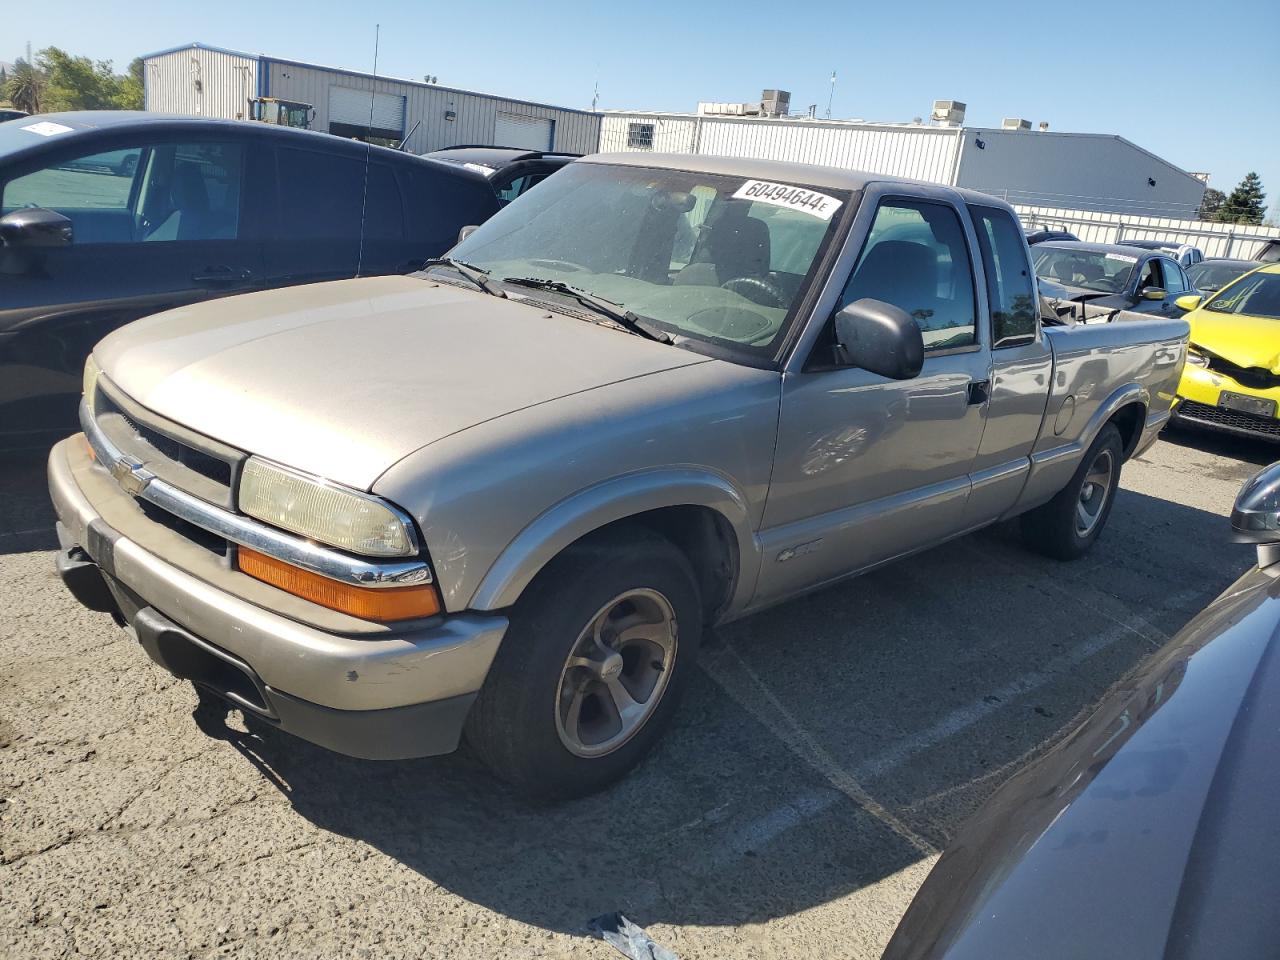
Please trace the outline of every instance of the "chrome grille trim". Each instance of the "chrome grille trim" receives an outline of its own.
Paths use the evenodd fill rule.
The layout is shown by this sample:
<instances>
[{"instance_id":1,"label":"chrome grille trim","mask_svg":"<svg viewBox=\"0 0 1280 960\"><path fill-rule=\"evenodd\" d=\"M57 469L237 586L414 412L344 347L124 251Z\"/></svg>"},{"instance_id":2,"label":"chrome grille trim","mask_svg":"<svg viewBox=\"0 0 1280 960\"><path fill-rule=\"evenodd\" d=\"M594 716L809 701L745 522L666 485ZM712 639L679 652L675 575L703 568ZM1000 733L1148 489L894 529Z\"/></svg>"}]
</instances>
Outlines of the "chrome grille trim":
<instances>
[{"instance_id":1,"label":"chrome grille trim","mask_svg":"<svg viewBox=\"0 0 1280 960\"><path fill-rule=\"evenodd\" d=\"M421 560L386 562L365 561L285 533L253 519L232 513L185 492L146 469L142 463L120 451L96 424L86 404L82 402L80 409L81 425L99 463L112 474L125 492L183 520L232 542L333 580L363 587L394 587L432 583L434 578L429 565Z\"/></svg>"}]
</instances>

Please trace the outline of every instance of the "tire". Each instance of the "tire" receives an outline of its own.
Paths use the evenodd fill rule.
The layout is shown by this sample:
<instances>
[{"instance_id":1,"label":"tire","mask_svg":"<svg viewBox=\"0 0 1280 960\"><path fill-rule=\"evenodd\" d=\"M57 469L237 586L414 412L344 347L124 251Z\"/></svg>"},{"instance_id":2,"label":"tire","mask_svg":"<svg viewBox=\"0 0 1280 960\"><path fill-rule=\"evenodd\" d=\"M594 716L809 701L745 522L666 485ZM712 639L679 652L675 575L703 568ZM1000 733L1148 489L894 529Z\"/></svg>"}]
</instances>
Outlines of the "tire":
<instances>
[{"instance_id":1,"label":"tire","mask_svg":"<svg viewBox=\"0 0 1280 960\"><path fill-rule=\"evenodd\" d=\"M1032 550L1060 560L1073 560L1086 553L1102 532L1114 504L1123 456L1123 445L1119 431L1114 424L1109 423L1104 426L1087 451L1070 482L1049 502L1023 515L1021 520L1022 534L1026 545ZM1101 502L1094 501L1094 509L1090 509L1090 498L1101 495ZM1107 486L1099 493L1096 486L1105 479Z\"/></svg>"},{"instance_id":2,"label":"tire","mask_svg":"<svg viewBox=\"0 0 1280 960\"><path fill-rule=\"evenodd\" d=\"M696 578L685 555L665 539L639 526L585 539L548 564L512 609L510 625L467 722L466 737L473 750L493 772L528 795L543 799L566 799L598 791L628 773L653 747L674 712L701 643L702 609ZM619 709L619 686L638 708ZM608 640L603 647L594 642L596 635Z\"/></svg>"}]
</instances>

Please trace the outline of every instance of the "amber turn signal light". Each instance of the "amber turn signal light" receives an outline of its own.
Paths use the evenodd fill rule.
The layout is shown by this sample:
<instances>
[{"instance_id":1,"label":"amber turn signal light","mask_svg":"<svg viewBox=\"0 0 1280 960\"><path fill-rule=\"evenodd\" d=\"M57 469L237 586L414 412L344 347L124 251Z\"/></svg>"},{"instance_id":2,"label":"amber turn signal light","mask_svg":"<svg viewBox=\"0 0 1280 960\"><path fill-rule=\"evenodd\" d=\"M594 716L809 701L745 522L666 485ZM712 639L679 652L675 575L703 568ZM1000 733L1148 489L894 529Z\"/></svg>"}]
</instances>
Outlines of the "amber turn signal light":
<instances>
[{"instance_id":1,"label":"amber turn signal light","mask_svg":"<svg viewBox=\"0 0 1280 960\"><path fill-rule=\"evenodd\" d=\"M386 622L433 616L441 611L439 596L433 583L404 587L366 588L342 583L299 568L275 558L241 546L238 551L238 566L241 572L301 598L362 619Z\"/></svg>"}]
</instances>

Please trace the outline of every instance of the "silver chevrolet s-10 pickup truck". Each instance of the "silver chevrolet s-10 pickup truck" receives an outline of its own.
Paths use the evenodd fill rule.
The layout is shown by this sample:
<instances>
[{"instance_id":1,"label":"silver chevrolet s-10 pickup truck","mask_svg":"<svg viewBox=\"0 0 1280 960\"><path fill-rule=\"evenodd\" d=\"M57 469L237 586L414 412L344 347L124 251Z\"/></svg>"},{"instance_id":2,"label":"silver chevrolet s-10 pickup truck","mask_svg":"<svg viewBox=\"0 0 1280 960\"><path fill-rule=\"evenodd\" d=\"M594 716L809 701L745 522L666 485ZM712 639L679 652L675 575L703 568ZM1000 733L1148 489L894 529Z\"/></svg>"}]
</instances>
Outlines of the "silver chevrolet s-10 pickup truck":
<instances>
[{"instance_id":1,"label":"silver chevrolet s-10 pickup truck","mask_svg":"<svg viewBox=\"0 0 1280 960\"><path fill-rule=\"evenodd\" d=\"M562 797L598 789L638 763L672 715L705 629L1018 514L1030 547L1069 560L1096 540L1113 505L1122 462L1148 445L1166 421L1184 360L1189 327L1177 318L1066 327L1043 320L1027 247L1012 208L988 195L836 169L738 159L629 153L576 160L462 239L449 256L410 276L367 278L255 293L177 309L130 324L100 342L86 368L81 434L57 444L48 460L65 583L84 604L111 613L159 663L200 690L296 735L354 757L393 759L449 753L465 738L496 772L530 793Z\"/></svg>"}]
</instances>

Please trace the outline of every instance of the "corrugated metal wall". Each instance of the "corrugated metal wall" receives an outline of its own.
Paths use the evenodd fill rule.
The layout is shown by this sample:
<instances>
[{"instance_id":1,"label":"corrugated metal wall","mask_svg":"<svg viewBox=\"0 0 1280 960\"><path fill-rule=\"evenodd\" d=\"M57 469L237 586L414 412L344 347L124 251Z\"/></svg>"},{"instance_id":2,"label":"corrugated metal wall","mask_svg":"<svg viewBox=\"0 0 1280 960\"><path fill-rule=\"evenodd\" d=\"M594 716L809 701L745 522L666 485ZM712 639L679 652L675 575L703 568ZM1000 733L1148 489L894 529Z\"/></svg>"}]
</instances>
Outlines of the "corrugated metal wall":
<instances>
[{"instance_id":1,"label":"corrugated metal wall","mask_svg":"<svg viewBox=\"0 0 1280 960\"><path fill-rule=\"evenodd\" d=\"M1194 218L1203 196L1205 184L1162 159L1121 138L1108 135L1021 131L968 128L959 166L958 185L1004 197L1012 203L1039 204L1082 210L1094 210L1148 216Z\"/></svg>"},{"instance_id":2,"label":"corrugated metal wall","mask_svg":"<svg viewBox=\"0 0 1280 960\"><path fill-rule=\"evenodd\" d=\"M953 174L960 129L955 129L797 120L773 120L667 116L656 114L605 114L601 126L601 151L634 151L627 144L630 124L654 124L653 150L770 159L818 164L949 184Z\"/></svg>"},{"instance_id":3,"label":"corrugated metal wall","mask_svg":"<svg viewBox=\"0 0 1280 960\"><path fill-rule=\"evenodd\" d=\"M587 154L596 150L599 139L599 117L593 114L460 91L438 86L392 80L268 59L269 96L312 103L316 112L312 127L326 132L328 125L329 86L336 85L404 96L406 100L405 133L421 121L408 143L409 152L419 153L459 144L491 144L493 140L498 112L549 119L554 122L554 150ZM448 111L457 115L453 121L447 118Z\"/></svg>"},{"instance_id":4,"label":"corrugated metal wall","mask_svg":"<svg viewBox=\"0 0 1280 960\"><path fill-rule=\"evenodd\" d=\"M1259 250L1264 239L1280 236L1280 228L1273 227L1225 223L1170 217L1144 216L1015 203L1014 206L1024 223L1034 222L1069 230L1082 240L1091 242L1112 243L1120 239L1164 240L1190 244L1200 248L1206 256L1250 258Z\"/></svg>"},{"instance_id":5,"label":"corrugated metal wall","mask_svg":"<svg viewBox=\"0 0 1280 960\"><path fill-rule=\"evenodd\" d=\"M192 47L149 58L144 63L145 109L150 111L233 119L242 119L247 115L249 99L256 94L257 59L199 47Z\"/></svg>"}]
</instances>

